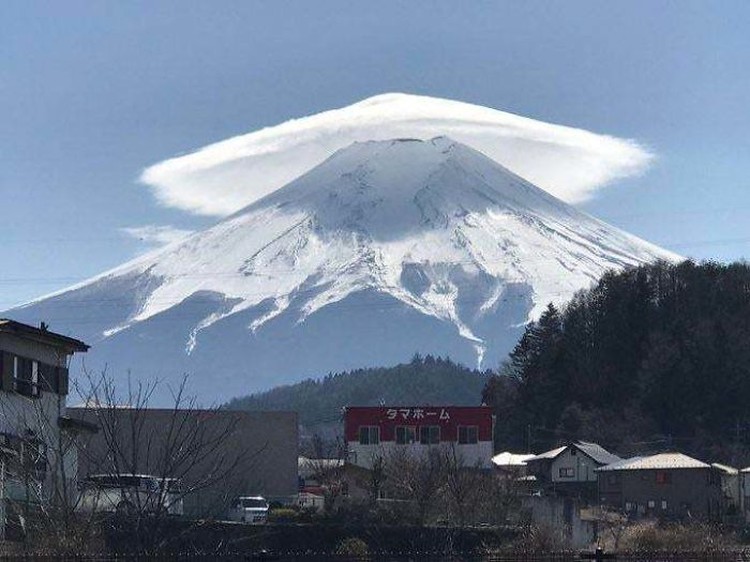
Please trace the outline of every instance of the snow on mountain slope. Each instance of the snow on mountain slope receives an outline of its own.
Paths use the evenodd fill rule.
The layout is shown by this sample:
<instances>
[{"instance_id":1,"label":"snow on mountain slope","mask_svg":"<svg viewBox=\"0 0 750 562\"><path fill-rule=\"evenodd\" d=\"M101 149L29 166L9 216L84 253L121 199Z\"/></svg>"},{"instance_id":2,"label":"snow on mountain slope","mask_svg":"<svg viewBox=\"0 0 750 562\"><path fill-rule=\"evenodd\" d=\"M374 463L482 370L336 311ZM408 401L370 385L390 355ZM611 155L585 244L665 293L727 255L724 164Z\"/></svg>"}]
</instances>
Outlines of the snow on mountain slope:
<instances>
[{"instance_id":1,"label":"snow on mountain slope","mask_svg":"<svg viewBox=\"0 0 750 562\"><path fill-rule=\"evenodd\" d=\"M567 202L579 202L589 197L594 190L615 179L639 173L647 166L653 156L634 141L543 122L486 107L450 100L424 96L390 93L372 97L349 106L294 120L222 141L151 166L143 172L141 180L152 188L162 203L199 214L225 216L270 193L317 165L336 151L353 143L406 137L427 140L439 135L446 135L483 153L512 171Z\"/></svg>"},{"instance_id":2,"label":"snow on mountain slope","mask_svg":"<svg viewBox=\"0 0 750 562\"><path fill-rule=\"evenodd\" d=\"M604 271L677 256L586 215L512 173L484 155L451 139L440 137L426 141L406 139L357 143L341 150L303 176L204 231L127 264L72 289L15 310L12 316L29 321L45 320L56 329L69 329L93 345L93 360L173 381L183 372L192 372L192 387L206 400L219 400L334 370L404 361L414 352L446 354L470 364L496 365L509 350L525 323L539 315L548 302L562 303L598 279Z\"/></svg>"}]
</instances>

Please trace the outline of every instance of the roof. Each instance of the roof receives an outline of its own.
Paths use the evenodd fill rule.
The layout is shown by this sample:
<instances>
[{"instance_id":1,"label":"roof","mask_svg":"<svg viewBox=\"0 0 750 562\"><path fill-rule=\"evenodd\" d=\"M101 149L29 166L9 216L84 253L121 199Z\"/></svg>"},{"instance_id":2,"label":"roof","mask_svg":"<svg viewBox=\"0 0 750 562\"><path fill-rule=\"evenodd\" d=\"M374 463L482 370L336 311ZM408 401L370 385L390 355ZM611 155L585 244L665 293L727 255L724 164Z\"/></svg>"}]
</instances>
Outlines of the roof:
<instances>
[{"instance_id":1,"label":"roof","mask_svg":"<svg viewBox=\"0 0 750 562\"><path fill-rule=\"evenodd\" d=\"M535 461L547 459L554 459L560 454L567 449L567 446L564 446L536 455L526 461Z\"/></svg>"},{"instance_id":2,"label":"roof","mask_svg":"<svg viewBox=\"0 0 750 562\"><path fill-rule=\"evenodd\" d=\"M311 477L320 472L343 467L345 463L344 459L332 458L325 458L315 459L302 456L298 456L298 474L303 477Z\"/></svg>"},{"instance_id":3,"label":"roof","mask_svg":"<svg viewBox=\"0 0 750 562\"><path fill-rule=\"evenodd\" d=\"M596 470L600 471L642 470L654 470L704 468L710 468L710 465L681 453L663 453L655 455L642 457L635 457L601 467Z\"/></svg>"},{"instance_id":4,"label":"roof","mask_svg":"<svg viewBox=\"0 0 750 562\"><path fill-rule=\"evenodd\" d=\"M32 339L47 344L65 348L70 352L85 352L89 349L88 345L79 340L53 332L48 330L44 324L40 327L36 327L8 319L4 319L0 318L0 332L8 333L17 336Z\"/></svg>"},{"instance_id":5,"label":"roof","mask_svg":"<svg viewBox=\"0 0 750 562\"><path fill-rule=\"evenodd\" d=\"M492 462L497 466L526 466L526 461L536 456L533 454L519 454L508 452L506 451L492 457Z\"/></svg>"},{"instance_id":6,"label":"roof","mask_svg":"<svg viewBox=\"0 0 750 562\"><path fill-rule=\"evenodd\" d=\"M579 441L573 445L590 457L599 464L606 465L623 460L622 458L611 453L599 445L595 443Z\"/></svg>"},{"instance_id":7,"label":"roof","mask_svg":"<svg viewBox=\"0 0 750 562\"><path fill-rule=\"evenodd\" d=\"M606 465L618 462L622 460L620 457L611 453L596 443L579 441L568 445L560 447L535 456L527 460L527 462L548 459L554 459L565 451L571 447L575 447L600 465Z\"/></svg>"},{"instance_id":8,"label":"roof","mask_svg":"<svg viewBox=\"0 0 750 562\"><path fill-rule=\"evenodd\" d=\"M77 431L91 433L98 433L100 427L93 423L79 419L66 416L60 416L58 419L58 425L61 429L66 430Z\"/></svg>"},{"instance_id":9,"label":"roof","mask_svg":"<svg viewBox=\"0 0 750 562\"><path fill-rule=\"evenodd\" d=\"M737 475L739 472L739 470L733 467L719 463L711 463L711 467L712 467L728 474L733 475Z\"/></svg>"}]
</instances>

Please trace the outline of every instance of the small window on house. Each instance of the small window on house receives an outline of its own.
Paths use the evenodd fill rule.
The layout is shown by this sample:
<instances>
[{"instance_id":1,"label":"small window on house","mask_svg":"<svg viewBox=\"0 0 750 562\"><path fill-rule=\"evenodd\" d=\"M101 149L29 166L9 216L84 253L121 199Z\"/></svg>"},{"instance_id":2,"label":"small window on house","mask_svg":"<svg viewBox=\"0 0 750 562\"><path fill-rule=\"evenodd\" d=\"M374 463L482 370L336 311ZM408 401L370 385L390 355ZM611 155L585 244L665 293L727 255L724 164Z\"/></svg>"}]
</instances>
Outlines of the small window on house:
<instances>
[{"instance_id":1,"label":"small window on house","mask_svg":"<svg viewBox=\"0 0 750 562\"><path fill-rule=\"evenodd\" d=\"M402 445L415 443L416 439L416 431L415 427L407 426L396 426L395 431L396 443Z\"/></svg>"},{"instance_id":2,"label":"small window on house","mask_svg":"<svg viewBox=\"0 0 750 562\"><path fill-rule=\"evenodd\" d=\"M359 431L359 443L362 445L374 445L380 443L380 431L379 427L375 426L360 426Z\"/></svg>"},{"instance_id":3,"label":"small window on house","mask_svg":"<svg viewBox=\"0 0 750 562\"><path fill-rule=\"evenodd\" d=\"M630 512L634 510L634 504L631 502L625 502L625 510L626 512Z\"/></svg>"},{"instance_id":4,"label":"small window on house","mask_svg":"<svg viewBox=\"0 0 750 562\"><path fill-rule=\"evenodd\" d=\"M662 485L669 484L671 481L671 476L669 472L665 471L657 471L656 474L656 483Z\"/></svg>"},{"instance_id":5,"label":"small window on house","mask_svg":"<svg viewBox=\"0 0 750 562\"><path fill-rule=\"evenodd\" d=\"M667 500L662 500L661 503L661 509L663 510L667 510L668 508L668 504Z\"/></svg>"},{"instance_id":6,"label":"small window on house","mask_svg":"<svg viewBox=\"0 0 750 562\"><path fill-rule=\"evenodd\" d=\"M656 504L655 501L656 500L649 500L647 504L648 508L650 509L654 509Z\"/></svg>"},{"instance_id":7,"label":"small window on house","mask_svg":"<svg viewBox=\"0 0 750 562\"><path fill-rule=\"evenodd\" d=\"M572 456L576 456L577 454L577 449L575 447L571 447L570 451L570 455Z\"/></svg>"},{"instance_id":8,"label":"small window on house","mask_svg":"<svg viewBox=\"0 0 750 562\"><path fill-rule=\"evenodd\" d=\"M563 467L559 468L559 477L562 478L573 478L575 475L575 469L571 467Z\"/></svg>"},{"instance_id":9,"label":"small window on house","mask_svg":"<svg viewBox=\"0 0 750 562\"><path fill-rule=\"evenodd\" d=\"M420 429L420 443L425 445L440 444L440 426L421 426Z\"/></svg>"},{"instance_id":10,"label":"small window on house","mask_svg":"<svg viewBox=\"0 0 750 562\"><path fill-rule=\"evenodd\" d=\"M478 441L478 426L458 426L458 444L476 444Z\"/></svg>"},{"instance_id":11,"label":"small window on house","mask_svg":"<svg viewBox=\"0 0 750 562\"><path fill-rule=\"evenodd\" d=\"M14 356L13 361L14 388L17 393L29 397L35 397L39 396L39 366L38 362L24 357Z\"/></svg>"}]
</instances>

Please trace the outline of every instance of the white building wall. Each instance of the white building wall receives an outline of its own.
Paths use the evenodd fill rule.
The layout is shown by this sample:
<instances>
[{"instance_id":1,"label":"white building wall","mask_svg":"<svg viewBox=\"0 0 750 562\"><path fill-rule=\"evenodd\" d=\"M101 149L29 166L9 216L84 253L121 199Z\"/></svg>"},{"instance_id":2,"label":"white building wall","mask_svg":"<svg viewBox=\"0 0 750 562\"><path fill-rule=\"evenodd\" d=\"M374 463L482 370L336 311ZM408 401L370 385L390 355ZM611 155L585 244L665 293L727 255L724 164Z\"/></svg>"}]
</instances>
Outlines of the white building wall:
<instances>
[{"instance_id":1,"label":"white building wall","mask_svg":"<svg viewBox=\"0 0 750 562\"><path fill-rule=\"evenodd\" d=\"M391 455L405 453L415 457L425 455L428 451L437 447L455 447L456 452L463 460L464 466L487 468L491 467L491 461L493 454L493 443L489 441L480 441L475 444L460 444L449 442L443 442L438 445L425 445L418 443L399 445L392 441L381 443L377 445L363 445L356 441L349 441L348 446L348 459L351 463L371 470L376 459L386 459Z\"/></svg>"}]
</instances>

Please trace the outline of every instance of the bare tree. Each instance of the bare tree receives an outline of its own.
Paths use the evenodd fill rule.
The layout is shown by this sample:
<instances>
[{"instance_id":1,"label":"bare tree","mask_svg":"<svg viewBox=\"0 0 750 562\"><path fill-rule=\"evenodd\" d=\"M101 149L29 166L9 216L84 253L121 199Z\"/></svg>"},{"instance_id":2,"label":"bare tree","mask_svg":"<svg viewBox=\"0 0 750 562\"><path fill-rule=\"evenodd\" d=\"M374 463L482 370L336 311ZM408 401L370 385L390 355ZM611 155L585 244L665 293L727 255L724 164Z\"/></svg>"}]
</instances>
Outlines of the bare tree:
<instances>
[{"instance_id":1,"label":"bare tree","mask_svg":"<svg viewBox=\"0 0 750 562\"><path fill-rule=\"evenodd\" d=\"M113 379L105 374L87 374L76 388L86 407L66 411L65 395L48 392L40 393L32 400L3 400L0 404L0 417L12 435L4 435L3 453L0 457L0 477L11 482L0 482L0 490L13 489L13 497L7 500L30 550L52 554L79 554L94 543L104 525L127 536L128 547L141 552L158 551L179 538L170 520L185 502L199 503L204 513L214 512L228 504L229 497L245 491L255 461L266 445L249 448L239 431L244 414L215 408L199 409L195 399L186 395L186 379L174 390L169 408L155 409L148 407L158 383L128 383L124 390L118 389ZM102 482L121 491L108 495L102 492ZM190 526L182 525L181 532L190 531ZM148 483L145 487L135 485L135 481ZM98 479L81 477L98 474Z\"/></svg>"},{"instance_id":2,"label":"bare tree","mask_svg":"<svg viewBox=\"0 0 750 562\"><path fill-rule=\"evenodd\" d=\"M324 512L328 515L332 514L339 506L341 500L348 492L348 484L345 479L346 444L342 437L338 436L331 440L325 440L319 434L315 434L312 439L313 451L313 457L306 459L305 471L318 486L323 496Z\"/></svg>"},{"instance_id":3,"label":"bare tree","mask_svg":"<svg viewBox=\"0 0 750 562\"><path fill-rule=\"evenodd\" d=\"M443 448L443 461L445 477L445 494L448 501L452 520L457 524L462 527L475 521L477 514L481 513L481 508L486 495L486 487L492 475L483 470L479 464L473 465L467 465L463 456L454 445Z\"/></svg>"},{"instance_id":4,"label":"bare tree","mask_svg":"<svg viewBox=\"0 0 750 562\"><path fill-rule=\"evenodd\" d=\"M398 449L387 456L385 473L389 483L389 487L394 493L398 499L410 502L414 505L416 521L420 524L427 523L435 510L438 500L439 493L445 482L445 471L443 454L440 447L435 447L422 454L413 454L404 449Z\"/></svg>"},{"instance_id":5,"label":"bare tree","mask_svg":"<svg viewBox=\"0 0 750 562\"><path fill-rule=\"evenodd\" d=\"M598 510L596 519L602 529L604 537L604 542L608 543L605 537L611 539L611 550L618 551L622 537L628 526L628 518L627 513L622 510L602 506Z\"/></svg>"},{"instance_id":6,"label":"bare tree","mask_svg":"<svg viewBox=\"0 0 750 562\"><path fill-rule=\"evenodd\" d=\"M172 536L164 532L169 516L180 512L184 501L196 502L202 497L200 508L204 514L213 512L248 486L247 475L251 474L253 462L266 446L250 450L239 434L239 424L243 416L241 412L224 411L217 407L198 409L196 399L186 395L186 377L174 391L169 408L153 409L149 406L158 383L133 383L129 376L126 391L121 394L112 378L103 373L95 376L87 373L85 393L87 406L82 412L81 420L93 422L99 429L95 445L87 446L82 460L87 473L101 475L115 482L141 475L149 475L156 486L123 496L117 507L137 550L160 550ZM96 504L95 510L104 507Z\"/></svg>"}]
</instances>

